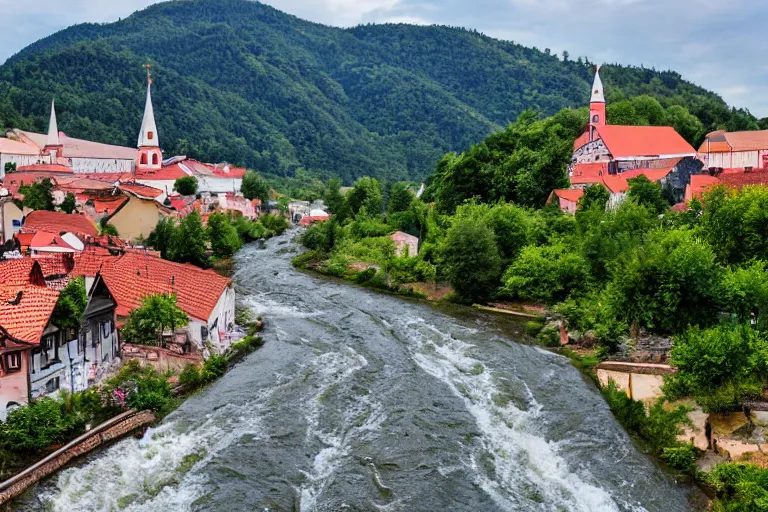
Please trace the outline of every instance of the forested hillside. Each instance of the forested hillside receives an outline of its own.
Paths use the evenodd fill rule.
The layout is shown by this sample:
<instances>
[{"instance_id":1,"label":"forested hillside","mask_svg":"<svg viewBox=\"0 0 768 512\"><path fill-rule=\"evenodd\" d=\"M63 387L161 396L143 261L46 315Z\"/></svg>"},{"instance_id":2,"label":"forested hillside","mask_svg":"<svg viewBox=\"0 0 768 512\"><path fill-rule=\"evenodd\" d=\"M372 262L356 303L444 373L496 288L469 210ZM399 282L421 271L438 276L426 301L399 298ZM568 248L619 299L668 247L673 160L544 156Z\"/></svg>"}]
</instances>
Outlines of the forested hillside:
<instances>
[{"instance_id":1,"label":"forested hillside","mask_svg":"<svg viewBox=\"0 0 768 512\"><path fill-rule=\"evenodd\" d=\"M292 175L300 168L320 177L340 176L346 184L365 174L391 180L420 179L432 172L443 153L462 150L515 120L523 110L531 108L549 116L565 107L582 107L587 103L593 71L590 62L570 60L463 29L436 26L380 25L341 29L306 22L259 3L242 0L179 0L153 6L115 23L76 25L29 46L0 67L0 128L46 129L50 99L56 97L60 129L72 136L125 145L135 145L144 101L143 63L152 63L155 78L153 92L161 142L166 155L186 154L208 161L228 161L278 175ZM747 112L733 111L716 95L683 80L677 73L608 65L603 72L610 102L648 93L664 106L683 105L703 123L690 138L700 137L704 131L718 127L743 128L756 127L755 120Z\"/></svg>"}]
</instances>

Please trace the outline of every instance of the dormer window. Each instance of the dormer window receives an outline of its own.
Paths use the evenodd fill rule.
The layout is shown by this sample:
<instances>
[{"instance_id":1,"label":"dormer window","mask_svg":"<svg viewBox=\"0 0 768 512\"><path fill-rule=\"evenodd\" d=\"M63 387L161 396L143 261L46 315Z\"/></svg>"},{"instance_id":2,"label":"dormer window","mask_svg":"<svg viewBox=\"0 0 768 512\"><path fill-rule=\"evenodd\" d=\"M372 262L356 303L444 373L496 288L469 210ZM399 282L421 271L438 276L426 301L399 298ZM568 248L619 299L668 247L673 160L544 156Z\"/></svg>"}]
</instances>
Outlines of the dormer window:
<instances>
[{"instance_id":1,"label":"dormer window","mask_svg":"<svg viewBox=\"0 0 768 512\"><path fill-rule=\"evenodd\" d=\"M22 357L21 352L17 352L13 353L5 354L4 367L6 373L12 373L17 372L21 370L22 361Z\"/></svg>"},{"instance_id":2,"label":"dormer window","mask_svg":"<svg viewBox=\"0 0 768 512\"><path fill-rule=\"evenodd\" d=\"M152 131L148 131L150 132L147 132L147 139L149 140L153 140L154 136L154 133Z\"/></svg>"}]
</instances>

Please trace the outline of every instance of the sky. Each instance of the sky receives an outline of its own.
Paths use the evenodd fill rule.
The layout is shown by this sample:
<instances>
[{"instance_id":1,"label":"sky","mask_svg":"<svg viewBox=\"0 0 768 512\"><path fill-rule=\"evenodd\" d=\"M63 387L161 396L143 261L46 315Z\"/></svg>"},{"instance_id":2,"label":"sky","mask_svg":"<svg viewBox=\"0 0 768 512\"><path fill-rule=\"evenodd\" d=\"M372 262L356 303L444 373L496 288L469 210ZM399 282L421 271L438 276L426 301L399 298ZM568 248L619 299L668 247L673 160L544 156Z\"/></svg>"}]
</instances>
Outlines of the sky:
<instances>
[{"instance_id":1,"label":"sky","mask_svg":"<svg viewBox=\"0 0 768 512\"><path fill-rule=\"evenodd\" d=\"M544 49L549 48L557 54L567 51L572 59L583 55L593 62L617 63L675 70L692 82L717 92L732 106L748 108L757 117L768 117L768 59L764 58L768 45L762 33L761 23L768 15L768 2L751 0L522 0L263 0L267 4L304 19L334 26L352 26L362 23L400 22L422 24L439 24L476 29L490 36ZM155 2L149 0L0 0L0 16L3 28L0 32L0 62L31 43L75 23L115 21Z\"/></svg>"}]
</instances>

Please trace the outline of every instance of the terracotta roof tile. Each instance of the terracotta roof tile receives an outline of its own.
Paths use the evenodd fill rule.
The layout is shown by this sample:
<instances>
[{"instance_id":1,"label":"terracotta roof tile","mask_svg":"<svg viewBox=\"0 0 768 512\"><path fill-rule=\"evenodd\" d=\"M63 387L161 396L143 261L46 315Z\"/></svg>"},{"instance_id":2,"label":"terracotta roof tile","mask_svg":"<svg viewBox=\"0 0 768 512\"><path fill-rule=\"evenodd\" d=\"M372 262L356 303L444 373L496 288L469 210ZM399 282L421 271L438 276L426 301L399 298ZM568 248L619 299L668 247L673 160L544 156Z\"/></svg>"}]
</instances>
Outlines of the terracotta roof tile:
<instances>
[{"instance_id":1,"label":"terracotta roof tile","mask_svg":"<svg viewBox=\"0 0 768 512\"><path fill-rule=\"evenodd\" d=\"M723 173L718 176L719 180L725 185L737 188L741 188L745 186L755 185L768 186L768 170L754 170L749 172L729 173Z\"/></svg>"},{"instance_id":2,"label":"terracotta roof tile","mask_svg":"<svg viewBox=\"0 0 768 512\"><path fill-rule=\"evenodd\" d=\"M173 164L173 165L156 170L149 171L137 171L136 176L136 180L149 181L174 181L179 178L185 177L191 175L186 172L183 169L179 164Z\"/></svg>"},{"instance_id":3,"label":"terracotta roof tile","mask_svg":"<svg viewBox=\"0 0 768 512\"><path fill-rule=\"evenodd\" d=\"M164 193L163 190L143 185L135 184L127 184L121 183L118 188L132 193L143 198L154 199L160 196Z\"/></svg>"},{"instance_id":4,"label":"terracotta roof tile","mask_svg":"<svg viewBox=\"0 0 768 512\"><path fill-rule=\"evenodd\" d=\"M13 286L33 285L40 286L45 286L44 275L42 271L41 266L36 260L29 258L16 259L0 261L0 285Z\"/></svg>"},{"instance_id":5,"label":"terracotta roof tile","mask_svg":"<svg viewBox=\"0 0 768 512\"><path fill-rule=\"evenodd\" d=\"M603 176L603 183L606 187L611 193L621 193L629 191L629 185L626 179L621 176L609 175L611 176Z\"/></svg>"},{"instance_id":6,"label":"terracotta roof tile","mask_svg":"<svg viewBox=\"0 0 768 512\"><path fill-rule=\"evenodd\" d=\"M117 259L117 257L110 255L106 249L100 250L90 247L84 251L74 256L75 265L70 275L74 276L95 277L105 263L109 263Z\"/></svg>"},{"instance_id":7,"label":"terracotta roof tile","mask_svg":"<svg viewBox=\"0 0 768 512\"><path fill-rule=\"evenodd\" d=\"M48 249L54 252L75 252L75 249L60 237L59 235L43 231L36 231L29 245L30 248L35 249Z\"/></svg>"},{"instance_id":8,"label":"terracotta roof tile","mask_svg":"<svg viewBox=\"0 0 768 512\"><path fill-rule=\"evenodd\" d=\"M671 127L606 125L597 128L599 134L612 156L617 159L631 157L655 157L667 155L686 155L695 156L696 150L687 142Z\"/></svg>"},{"instance_id":9,"label":"terracotta roof tile","mask_svg":"<svg viewBox=\"0 0 768 512\"><path fill-rule=\"evenodd\" d=\"M1 285L0 290L0 324L12 337L28 343L39 344L44 331L57 302L60 292L49 288L37 286L9 286Z\"/></svg>"},{"instance_id":10,"label":"terracotta roof tile","mask_svg":"<svg viewBox=\"0 0 768 512\"><path fill-rule=\"evenodd\" d=\"M589 132L585 131L582 135L577 138L574 143L574 151L578 150L580 148L589 142Z\"/></svg>"},{"instance_id":11,"label":"terracotta roof tile","mask_svg":"<svg viewBox=\"0 0 768 512\"><path fill-rule=\"evenodd\" d=\"M43 231L56 234L67 232L92 236L96 236L98 231L94 223L84 216L75 214L67 214L63 212L54 212L38 210L32 212L28 215L22 228L25 232L38 231Z\"/></svg>"},{"instance_id":12,"label":"terracotta roof tile","mask_svg":"<svg viewBox=\"0 0 768 512\"><path fill-rule=\"evenodd\" d=\"M73 170L70 167L58 164L34 164L30 165L18 167L17 172L49 172L61 174L73 174Z\"/></svg>"},{"instance_id":13,"label":"terracotta roof tile","mask_svg":"<svg viewBox=\"0 0 768 512\"><path fill-rule=\"evenodd\" d=\"M578 202L581 197L583 196L584 192L582 189L557 189L553 191L557 197L573 202Z\"/></svg>"},{"instance_id":14,"label":"terracotta roof tile","mask_svg":"<svg viewBox=\"0 0 768 512\"><path fill-rule=\"evenodd\" d=\"M0 153L5 154L9 154L33 156L40 154L40 150L26 143L5 138L0 138Z\"/></svg>"},{"instance_id":15,"label":"terracotta roof tile","mask_svg":"<svg viewBox=\"0 0 768 512\"><path fill-rule=\"evenodd\" d=\"M191 317L205 321L209 318L222 294L231 283L230 279L221 276L212 271L200 269L194 266L175 263L146 255L130 252L103 266L101 273L107 286L118 304L118 314L125 316L132 310L140 306L142 298L153 294L166 293L176 294L179 306Z\"/></svg>"}]
</instances>

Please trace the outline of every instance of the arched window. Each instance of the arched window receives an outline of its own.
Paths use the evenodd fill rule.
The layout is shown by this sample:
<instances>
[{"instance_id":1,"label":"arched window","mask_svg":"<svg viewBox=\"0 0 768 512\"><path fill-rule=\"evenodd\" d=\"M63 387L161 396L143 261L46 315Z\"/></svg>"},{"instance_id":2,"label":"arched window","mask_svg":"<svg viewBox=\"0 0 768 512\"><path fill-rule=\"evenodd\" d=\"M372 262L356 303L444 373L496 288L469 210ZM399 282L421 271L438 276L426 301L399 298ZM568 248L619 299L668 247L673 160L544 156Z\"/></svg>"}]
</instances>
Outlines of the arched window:
<instances>
[{"instance_id":1,"label":"arched window","mask_svg":"<svg viewBox=\"0 0 768 512\"><path fill-rule=\"evenodd\" d=\"M152 131L148 131L150 132L147 132L147 138L148 140L152 140L154 137L154 133Z\"/></svg>"},{"instance_id":2,"label":"arched window","mask_svg":"<svg viewBox=\"0 0 768 512\"><path fill-rule=\"evenodd\" d=\"M140 164L142 165L146 165L147 163L147 155L146 153L142 153L141 155Z\"/></svg>"},{"instance_id":3,"label":"arched window","mask_svg":"<svg viewBox=\"0 0 768 512\"><path fill-rule=\"evenodd\" d=\"M598 123L599 121L599 117L598 115L594 115L592 119L593 124L594 123Z\"/></svg>"},{"instance_id":4,"label":"arched window","mask_svg":"<svg viewBox=\"0 0 768 512\"><path fill-rule=\"evenodd\" d=\"M158 157L157 153L153 153L152 158L152 165L157 165L158 163Z\"/></svg>"}]
</instances>

